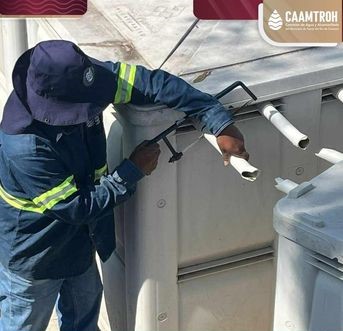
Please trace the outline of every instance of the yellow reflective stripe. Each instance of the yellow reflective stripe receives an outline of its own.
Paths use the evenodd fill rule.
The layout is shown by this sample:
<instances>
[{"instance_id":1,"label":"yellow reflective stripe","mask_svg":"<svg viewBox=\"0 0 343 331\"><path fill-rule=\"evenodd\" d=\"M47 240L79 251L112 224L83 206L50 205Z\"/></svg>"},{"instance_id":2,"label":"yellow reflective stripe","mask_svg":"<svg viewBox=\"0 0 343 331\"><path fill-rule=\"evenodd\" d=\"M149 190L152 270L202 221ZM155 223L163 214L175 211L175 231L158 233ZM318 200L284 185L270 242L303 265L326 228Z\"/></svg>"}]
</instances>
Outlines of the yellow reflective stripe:
<instances>
[{"instance_id":1,"label":"yellow reflective stripe","mask_svg":"<svg viewBox=\"0 0 343 331\"><path fill-rule=\"evenodd\" d=\"M123 103L127 103L131 101L133 87L134 85L135 78L137 67L134 65L130 65L123 63L120 64L118 79L117 88L117 89L114 102L116 104Z\"/></svg>"},{"instance_id":2,"label":"yellow reflective stripe","mask_svg":"<svg viewBox=\"0 0 343 331\"><path fill-rule=\"evenodd\" d=\"M121 63L120 65L119 74L118 80L117 89L114 102L116 104L120 103L121 99L122 91L122 86L125 76L126 69L126 65L125 63Z\"/></svg>"},{"instance_id":3,"label":"yellow reflective stripe","mask_svg":"<svg viewBox=\"0 0 343 331\"><path fill-rule=\"evenodd\" d=\"M57 203L66 199L69 197L78 190L77 187L74 186L71 188L63 194L45 204L46 209L50 209L54 207Z\"/></svg>"},{"instance_id":4,"label":"yellow reflective stripe","mask_svg":"<svg viewBox=\"0 0 343 331\"><path fill-rule=\"evenodd\" d=\"M135 77L136 73L136 66L131 66L130 71L128 83L127 93L126 94L125 103L127 103L131 101L132 91L134 84Z\"/></svg>"},{"instance_id":5,"label":"yellow reflective stripe","mask_svg":"<svg viewBox=\"0 0 343 331\"><path fill-rule=\"evenodd\" d=\"M8 193L0 186L0 197L7 203L16 209L34 212L42 214L45 210L53 208L56 204L68 198L74 193L78 191L77 187L74 184L74 176L69 176L63 183L52 189L33 199L33 201L12 196L12 195Z\"/></svg>"},{"instance_id":6,"label":"yellow reflective stripe","mask_svg":"<svg viewBox=\"0 0 343 331\"><path fill-rule=\"evenodd\" d=\"M71 187L70 188L74 187L74 177L73 175L69 177L64 181L64 182L48 191L33 199L33 202L36 204L40 204L44 202L50 198L50 197L55 196L60 192L64 191L67 187Z\"/></svg>"},{"instance_id":7,"label":"yellow reflective stripe","mask_svg":"<svg viewBox=\"0 0 343 331\"><path fill-rule=\"evenodd\" d=\"M95 174L94 179L96 181L100 179L101 177L107 173L107 164L104 165L104 166L100 168L95 170Z\"/></svg>"},{"instance_id":8,"label":"yellow reflective stripe","mask_svg":"<svg viewBox=\"0 0 343 331\"><path fill-rule=\"evenodd\" d=\"M0 186L0 197L6 202L13 207L20 210L29 211L38 213L42 214L46 209L46 207L44 206L40 206L40 207L36 205L31 201L25 199L19 198L17 198L13 196L8 193Z\"/></svg>"}]
</instances>

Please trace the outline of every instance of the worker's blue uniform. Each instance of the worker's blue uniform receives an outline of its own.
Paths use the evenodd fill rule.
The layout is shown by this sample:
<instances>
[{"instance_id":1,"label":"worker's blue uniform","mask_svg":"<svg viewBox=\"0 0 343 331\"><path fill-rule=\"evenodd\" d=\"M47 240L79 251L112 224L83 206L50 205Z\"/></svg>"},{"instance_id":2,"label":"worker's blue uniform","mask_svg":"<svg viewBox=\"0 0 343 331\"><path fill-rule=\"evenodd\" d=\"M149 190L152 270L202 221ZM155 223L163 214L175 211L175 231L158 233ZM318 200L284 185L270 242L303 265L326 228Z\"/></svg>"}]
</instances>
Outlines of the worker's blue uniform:
<instances>
[{"instance_id":1,"label":"worker's blue uniform","mask_svg":"<svg viewBox=\"0 0 343 331\"><path fill-rule=\"evenodd\" d=\"M107 260L115 248L113 217L113 207L124 201L134 193L136 183L144 176L130 160L125 160L111 173L107 174L106 159L106 143L101 114L83 124L68 127L52 126L36 121L19 134L11 134L3 124L0 134L0 261L3 266L30 279L64 278L81 274L91 265L96 250L103 261ZM161 70L151 71L143 67L118 63L107 62L103 64L117 76L117 81L113 89L113 104L125 103L142 104L159 102L183 111L187 114L199 113L195 116L206 130L216 135L225 127L233 122L232 116L216 99L193 88L182 80ZM6 107L23 107L17 95L14 91Z\"/></svg>"}]
</instances>

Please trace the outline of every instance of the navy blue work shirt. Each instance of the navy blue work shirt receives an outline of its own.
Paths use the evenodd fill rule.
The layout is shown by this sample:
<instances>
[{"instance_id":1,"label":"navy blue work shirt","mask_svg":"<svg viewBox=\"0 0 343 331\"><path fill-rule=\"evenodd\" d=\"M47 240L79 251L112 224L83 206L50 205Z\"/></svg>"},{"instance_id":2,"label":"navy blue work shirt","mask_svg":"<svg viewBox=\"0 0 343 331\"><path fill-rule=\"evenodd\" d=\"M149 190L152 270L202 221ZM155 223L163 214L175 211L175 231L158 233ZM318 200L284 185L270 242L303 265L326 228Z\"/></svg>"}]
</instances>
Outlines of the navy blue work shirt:
<instances>
[{"instance_id":1,"label":"navy blue work shirt","mask_svg":"<svg viewBox=\"0 0 343 331\"><path fill-rule=\"evenodd\" d=\"M125 160L111 173L107 173L106 158L106 139L101 115L83 124L65 127L54 127L35 121L22 134L9 134L0 129L0 263L12 271L30 279L51 279L64 278L79 275L86 271L92 262L96 250L102 260L106 261L115 249L115 242L113 208L126 200L135 192L136 183L145 175L129 160ZM233 122L232 114L228 111L212 96L198 91L182 80L162 70L149 70L141 66L108 62L104 65L118 76L117 84L113 88L113 104L131 103L136 104L161 103L173 108L182 110L188 115L192 114L202 125L203 129L217 136L227 126Z\"/></svg>"}]
</instances>

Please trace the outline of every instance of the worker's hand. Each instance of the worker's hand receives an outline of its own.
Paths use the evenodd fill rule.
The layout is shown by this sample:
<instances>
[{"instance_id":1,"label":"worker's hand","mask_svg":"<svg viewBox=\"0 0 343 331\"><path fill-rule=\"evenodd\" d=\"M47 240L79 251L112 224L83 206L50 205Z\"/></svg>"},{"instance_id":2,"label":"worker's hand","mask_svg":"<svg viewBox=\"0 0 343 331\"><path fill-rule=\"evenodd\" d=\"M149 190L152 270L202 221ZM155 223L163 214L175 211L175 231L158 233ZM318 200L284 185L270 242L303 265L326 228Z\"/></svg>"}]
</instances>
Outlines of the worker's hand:
<instances>
[{"instance_id":1,"label":"worker's hand","mask_svg":"<svg viewBox=\"0 0 343 331\"><path fill-rule=\"evenodd\" d=\"M244 144L244 138L241 132L234 125L230 125L221 132L217 138L217 142L223 154L224 164L225 166L229 165L231 156L236 156L248 160L250 155L246 152Z\"/></svg>"},{"instance_id":2,"label":"worker's hand","mask_svg":"<svg viewBox=\"0 0 343 331\"><path fill-rule=\"evenodd\" d=\"M160 153L160 148L159 144L156 143L151 145L147 145L147 142L143 142L143 143L136 147L135 149L129 158L145 175L149 175L154 171L157 166Z\"/></svg>"}]
</instances>

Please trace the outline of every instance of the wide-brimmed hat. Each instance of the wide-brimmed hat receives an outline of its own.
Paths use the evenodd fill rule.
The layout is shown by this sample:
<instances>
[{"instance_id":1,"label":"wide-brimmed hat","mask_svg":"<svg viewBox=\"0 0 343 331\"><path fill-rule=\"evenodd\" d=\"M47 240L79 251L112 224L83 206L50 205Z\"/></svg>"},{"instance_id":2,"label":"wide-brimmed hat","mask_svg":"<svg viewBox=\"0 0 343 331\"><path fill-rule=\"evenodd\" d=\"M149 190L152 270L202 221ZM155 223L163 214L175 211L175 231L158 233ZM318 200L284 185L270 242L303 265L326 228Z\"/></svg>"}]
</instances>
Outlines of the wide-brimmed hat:
<instances>
[{"instance_id":1,"label":"wide-brimmed hat","mask_svg":"<svg viewBox=\"0 0 343 331\"><path fill-rule=\"evenodd\" d=\"M17 60L13 72L13 85L14 89L5 106L1 127L6 131L23 131L19 128L28 127L33 119L54 126L61 126L74 125L86 122L104 110L109 103L113 102L117 83L117 77L104 63L86 55L79 47L70 41L58 40L43 41L27 51Z\"/></svg>"}]
</instances>

